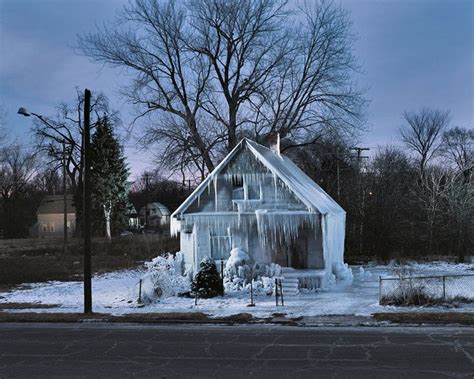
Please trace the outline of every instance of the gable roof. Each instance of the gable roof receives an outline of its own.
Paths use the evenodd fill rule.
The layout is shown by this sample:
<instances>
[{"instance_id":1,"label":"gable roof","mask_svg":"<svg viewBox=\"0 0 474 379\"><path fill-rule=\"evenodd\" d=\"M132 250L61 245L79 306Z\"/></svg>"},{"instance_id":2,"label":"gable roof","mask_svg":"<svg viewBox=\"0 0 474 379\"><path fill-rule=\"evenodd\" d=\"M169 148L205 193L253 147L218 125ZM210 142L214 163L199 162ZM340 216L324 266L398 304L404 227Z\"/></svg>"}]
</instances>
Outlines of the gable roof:
<instances>
[{"instance_id":1,"label":"gable roof","mask_svg":"<svg viewBox=\"0 0 474 379\"><path fill-rule=\"evenodd\" d=\"M155 209L153 210L157 210L160 212L161 216L169 216L171 212L170 211L165 205L159 202L151 202L144 206L140 209L140 213L142 213L144 214L146 209L150 210Z\"/></svg>"},{"instance_id":2,"label":"gable roof","mask_svg":"<svg viewBox=\"0 0 474 379\"><path fill-rule=\"evenodd\" d=\"M342 207L334 200L318 185L295 164L289 158L277 153L272 150L244 137L236 146L206 178L178 208L170 217L174 217L178 214L184 213L187 209L209 184L223 169L230 161L244 146L248 147L250 152L271 172L284 182L287 187L309 208L322 214L335 213L345 213Z\"/></svg>"},{"instance_id":3,"label":"gable roof","mask_svg":"<svg viewBox=\"0 0 474 379\"><path fill-rule=\"evenodd\" d=\"M46 195L42 200L40 205L37 211L37 214L62 214L64 211L64 195ZM74 213L76 212L75 207L73 203L73 195L67 195L67 210L68 214Z\"/></svg>"}]
</instances>

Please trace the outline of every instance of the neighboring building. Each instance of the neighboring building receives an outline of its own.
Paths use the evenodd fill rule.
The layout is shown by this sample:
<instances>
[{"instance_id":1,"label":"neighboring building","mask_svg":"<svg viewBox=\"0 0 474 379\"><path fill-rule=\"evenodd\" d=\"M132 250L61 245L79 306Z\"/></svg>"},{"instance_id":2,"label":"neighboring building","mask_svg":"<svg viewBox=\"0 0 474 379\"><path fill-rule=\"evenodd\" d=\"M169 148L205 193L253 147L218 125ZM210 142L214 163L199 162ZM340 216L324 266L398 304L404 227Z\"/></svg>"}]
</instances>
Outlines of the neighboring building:
<instances>
[{"instance_id":1,"label":"neighboring building","mask_svg":"<svg viewBox=\"0 0 474 379\"><path fill-rule=\"evenodd\" d=\"M148 220L148 228L157 228L169 225L171 212L169 210L166 206L158 202L152 202L141 208L139 212L140 225L146 226L145 225Z\"/></svg>"},{"instance_id":2,"label":"neighboring building","mask_svg":"<svg viewBox=\"0 0 474 379\"><path fill-rule=\"evenodd\" d=\"M130 204L127 209L128 224L128 228L131 229L139 229L140 227L140 222L138 213L133 205Z\"/></svg>"},{"instance_id":3,"label":"neighboring building","mask_svg":"<svg viewBox=\"0 0 474 379\"><path fill-rule=\"evenodd\" d=\"M63 195L48 195L43 198L37 212L37 223L35 229L37 236L41 238L48 237L62 237L64 234L64 199ZM68 235L70 236L74 235L76 227L76 212L73 203L73 195L67 195L67 219Z\"/></svg>"},{"instance_id":4,"label":"neighboring building","mask_svg":"<svg viewBox=\"0 0 474 379\"><path fill-rule=\"evenodd\" d=\"M217 260L227 260L232 248L241 248L256 262L265 264L276 263L282 266L289 277L297 271L307 279L311 287L319 287L334 274L338 277L348 275L347 265L343 263L346 213L332 198L290 160L279 153L244 138L171 216L171 235L180 234L180 241L186 269L193 269L196 273L200 261L207 256Z\"/></svg>"}]
</instances>

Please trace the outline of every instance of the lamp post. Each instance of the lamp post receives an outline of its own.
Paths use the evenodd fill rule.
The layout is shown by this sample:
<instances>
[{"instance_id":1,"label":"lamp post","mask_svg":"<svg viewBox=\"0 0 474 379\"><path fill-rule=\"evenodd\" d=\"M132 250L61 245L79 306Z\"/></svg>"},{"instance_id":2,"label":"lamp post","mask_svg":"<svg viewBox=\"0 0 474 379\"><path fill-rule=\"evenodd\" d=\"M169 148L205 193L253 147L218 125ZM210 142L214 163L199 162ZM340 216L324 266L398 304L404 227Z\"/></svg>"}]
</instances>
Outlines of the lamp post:
<instances>
[{"instance_id":1,"label":"lamp post","mask_svg":"<svg viewBox=\"0 0 474 379\"><path fill-rule=\"evenodd\" d=\"M83 224L84 254L84 313L88 314L92 313L92 297L91 274L91 211L90 164L90 111L91 91L85 88L84 99L84 119L83 142ZM34 116L47 125L48 123L42 116L28 111L25 107L20 107L17 113L27 117ZM64 208L65 212L65 238L67 238L67 207L66 202L67 198L65 194L65 204ZM63 145L63 153L65 155L64 143ZM63 154L63 163L66 161Z\"/></svg>"},{"instance_id":2,"label":"lamp post","mask_svg":"<svg viewBox=\"0 0 474 379\"><path fill-rule=\"evenodd\" d=\"M63 253L66 254L67 250L68 231L67 222L67 194L66 171L66 154L65 139L61 140L62 146L62 165L63 187L63 247ZM41 122L46 123L46 122L42 116L33 112L29 112L25 107L20 107L17 113L26 117L34 116L40 120Z\"/></svg>"},{"instance_id":3,"label":"lamp post","mask_svg":"<svg viewBox=\"0 0 474 379\"><path fill-rule=\"evenodd\" d=\"M83 144L84 157L83 190L83 207L84 205L83 216L84 258L84 313L88 314L92 312L92 299L91 276L91 199L90 176L91 170L90 163L90 109L91 91L85 88L84 99L84 121Z\"/></svg>"}]
</instances>

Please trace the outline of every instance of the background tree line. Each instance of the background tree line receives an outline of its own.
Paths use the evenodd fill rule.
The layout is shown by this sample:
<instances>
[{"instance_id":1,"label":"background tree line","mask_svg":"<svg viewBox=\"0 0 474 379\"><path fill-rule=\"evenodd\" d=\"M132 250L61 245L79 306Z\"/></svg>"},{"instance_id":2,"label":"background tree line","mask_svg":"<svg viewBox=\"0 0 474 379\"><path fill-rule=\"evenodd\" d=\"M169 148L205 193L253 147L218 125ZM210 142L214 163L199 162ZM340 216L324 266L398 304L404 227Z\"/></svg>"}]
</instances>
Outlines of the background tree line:
<instances>
[{"instance_id":1,"label":"background tree line","mask_svg":"<svg viewBox=\"0 0 474 379\"><path fill-rule=\"evenodd\" d=\"M431 257L439 255L450 255L463 261L472 254L474 239L474 185L473 180L474 158L474 130L449 126L449 113L425 108L418 111L404 113L404 123L400 130L400 146L381 146L368 160L358 159L351 145L337 140L323 140L312 146L297 149L291 154L299 166L340 203L347 212L346 241L346 255L355 258L375 257L386 260L402 257ZM339 182L337 176L339 170Z\"/></svg>"}]
</instances>

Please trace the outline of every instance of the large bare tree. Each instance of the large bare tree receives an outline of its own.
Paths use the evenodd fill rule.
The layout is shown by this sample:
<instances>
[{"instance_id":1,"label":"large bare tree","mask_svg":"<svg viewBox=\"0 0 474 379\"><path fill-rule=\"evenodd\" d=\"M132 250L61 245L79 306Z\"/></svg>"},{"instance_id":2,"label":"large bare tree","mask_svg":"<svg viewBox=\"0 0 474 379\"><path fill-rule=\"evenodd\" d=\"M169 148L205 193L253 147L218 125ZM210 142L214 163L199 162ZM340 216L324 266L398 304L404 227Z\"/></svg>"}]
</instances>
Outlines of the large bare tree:
<instances>
[{"instance_id":1,"label":"large bare tree","mask_svg":"<svg viewBox=\"0 0 474 379\"><path fill-rule=\"evenodd\" d=\"M265 142L276 133L288 138L287 147L315 143L326 130L352 132L363 125L363 108L366 103L352 76L358 69L353 52L353 37L348 13L330 1L320 0L298 9L282 0L213 0L205 1L135 0L126 7L112 27L104 27L79 38L80 51L94 61L126 69L134 79L123 92L130 102L137 106L138 118L145 117L146 131L142 138L143 145L158 147L161 165L173 172L180 172L184 177L194 171L202 178L212 169L220 157L234 147L241 135L250 135Z\"/></svg>"},{"instance_id":2,"label":"large bare tree","mask_svg":"<svg viewBox=\"0 0 474 379\"><path fill-rule=\"evenodd\" d=\"M284 145L284 149L300 145L314 144L324 135L334 134L345 137L353 137L364 125L364 110L367 103L363 96L363 91L354 80L353 76L360 70L353 52L355 37L351 31L351 25L348 12L330 1L307 2L298 12L294 24L298 25L288 34L292 36L288 55L284 56L281 63L273 73L270 82L262 96L253 103L255 132L258 140L264 140L278 132L282 138L288 137L288 142Z\"/></svg>"},{"instance_id":3,"label":"large bare tree","mask_svg":"<svg viewBox=\"0 0 474 379\"><path fill-rule=\"evenodd\" d=\"M287 33L283 25L287 20L288 13L285 9L286 2L278 0L241 0L235 1L212 0L191 2L193 25L196 29L197 38L192 42L192 48L211 62L212 68L212 86L203 108L217 121L225 125L227 133L227 150L231 150L237 143L237 132L248 120L244 107L253 96L265 92L275 71L283 62L283 58L290 53Z\"/></svg>"},{"instance_id":4,"label":"large bare tree","mask_svg":"<svg viewBox=\"0 0 474 379\"><path fill-rule=\"evenodd\" d=\"M145 144L161 142L174 148L186 146L189 150L184 150L188 155L195 156L197 152L208 170L214 169L210 148L213 142L211 136L204 137L198 125L198 119L211 67L207 61L189 48L189 40L193 37L185 5L174 1L163 1L136 0L124 9L118 16L118 27L104 29L79 37L79 45L84 54L98 62L104 62L117 67L126 68L134 77L131 85L123 91L128 100L139 107L140 117L155 111L161 116L152 128L147 128ZM185 132L176 131L176 125L185 125ZM163 152L167 153L170 147L166 147Z\"/></svg>"},{"instance_id":5,"label":"large bare tree","mask_svg":"<svg viewBox=\"0 0 474 379\"><path fill-rule=\"evenodd\" d=\"M402 142L406 145L408 149L414 153L418 162L419 172L422 179L425 175L426 169L428 162L440 151L442 134L447 127L450 121L449 111L434 110L429 108L424 108L419 111L408 111L404 113L404 118L406 122L405 126L399 130Z\"/></svg>"}]
</instances>

